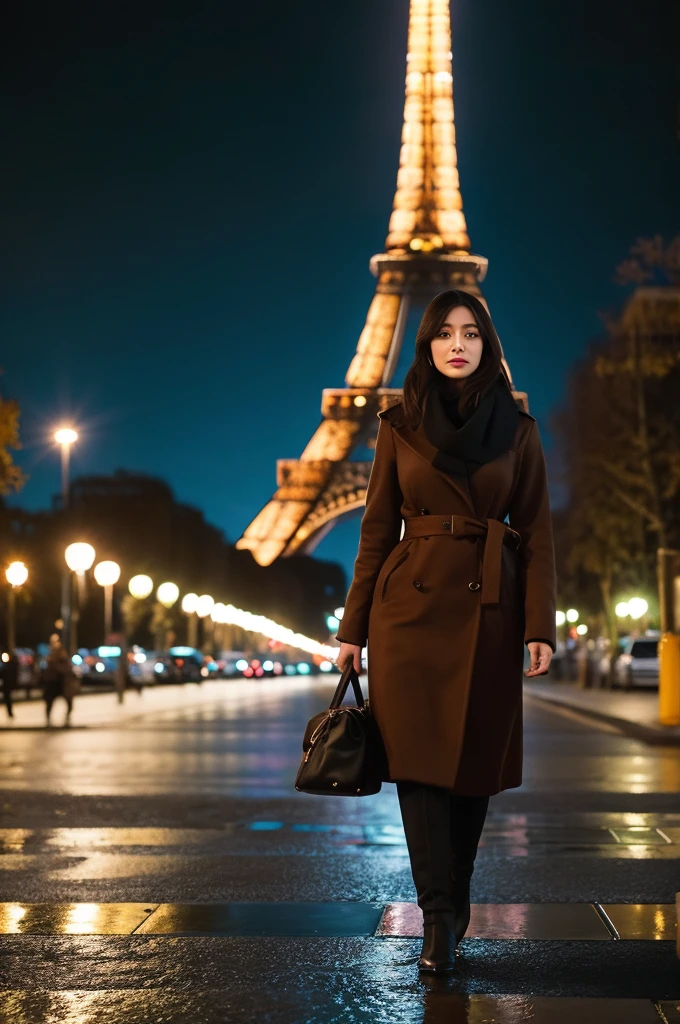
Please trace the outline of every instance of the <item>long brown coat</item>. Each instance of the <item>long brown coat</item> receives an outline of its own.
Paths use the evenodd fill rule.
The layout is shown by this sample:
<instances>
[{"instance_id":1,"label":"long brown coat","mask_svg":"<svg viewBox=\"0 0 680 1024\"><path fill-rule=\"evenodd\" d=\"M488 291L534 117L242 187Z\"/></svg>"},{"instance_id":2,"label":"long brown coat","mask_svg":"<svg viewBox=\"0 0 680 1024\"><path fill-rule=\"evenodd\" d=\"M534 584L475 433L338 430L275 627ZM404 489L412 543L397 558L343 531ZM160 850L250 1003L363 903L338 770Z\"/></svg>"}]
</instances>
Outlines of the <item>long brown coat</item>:
<instances>
[{"instance_id":1,"label":"long brown coat","mask_svg":"<svg viewBox=\"0 0 680 1024\"><path fill-rule=\"evenodd\" d=\"M380 422L352 582L337 639L367 647L370 704L385 742L389 771L385 781L405 779L442 786L465 795L491 795L522 783L522 686L524 641L543 638L555 646L555 575L553 542L544 455L535 418L523 411L506 453L478 467L466 480L454 478L431 464L438 451L425 434L422 423L414 430L403 422L401 402L379 414Z\"/></svg>"}]
</instances>

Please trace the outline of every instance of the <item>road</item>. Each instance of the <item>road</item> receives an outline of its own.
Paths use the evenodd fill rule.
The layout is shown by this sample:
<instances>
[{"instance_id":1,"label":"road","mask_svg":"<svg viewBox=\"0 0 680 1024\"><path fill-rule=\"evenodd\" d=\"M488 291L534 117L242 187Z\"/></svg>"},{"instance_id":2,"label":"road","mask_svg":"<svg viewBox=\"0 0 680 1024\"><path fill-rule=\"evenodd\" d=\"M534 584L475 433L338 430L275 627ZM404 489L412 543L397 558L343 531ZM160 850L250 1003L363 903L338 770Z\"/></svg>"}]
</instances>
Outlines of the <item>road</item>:
<instances>
[{"instance_id":1,"label":"road","mask_svg":"<svg viewBox=\"0 0 680 1024\"><path fill-rule=\"evenodd\" d=\"M675 894L680 888L680 748L648 746L574 714L525 699L525 779L522 787L492 797L473 882L473 921L449 979L418 978L419 923L394 786L366 799L316 798L293 791L304 724L329 701L337 678L210 681L128 694L122 707L111 693L79 698L69 728L59 728L64 709L55 706L53 729L45 730L41 704L17 705L14 727L0 730L0 886L0 1019L25 1024L148 1024L152 1022L312 1024L411 1024L616 1022L622 1024L680 1020L680 967L675 948Z\"/></svg>"}]
</instances>

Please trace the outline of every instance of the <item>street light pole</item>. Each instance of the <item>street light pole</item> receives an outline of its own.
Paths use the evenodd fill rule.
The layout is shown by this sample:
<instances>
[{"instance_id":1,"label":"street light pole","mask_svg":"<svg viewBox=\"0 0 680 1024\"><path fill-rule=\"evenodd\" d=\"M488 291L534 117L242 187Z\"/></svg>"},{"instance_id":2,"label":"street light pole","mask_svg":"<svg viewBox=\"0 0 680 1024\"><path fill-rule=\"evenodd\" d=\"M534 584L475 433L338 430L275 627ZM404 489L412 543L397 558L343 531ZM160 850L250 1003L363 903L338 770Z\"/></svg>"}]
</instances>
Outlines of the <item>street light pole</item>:
<instances>
[{"instance_id":1,"label":"street light pole","mask_svg":"<svg viewBox=\"0 0 680 1024\"><path fill-rule=\"evenodd\" d=\"M7 631L7 646L10 653L14 651L16 645L15 612L16 607L14 586L10 586L8 593L8 608Z\"/></svg>"},{"instance_id":2,"label":"street light pole","mask_svg":"<svg viewBox=\"0 0 680 1024\"><path fill-rule=\"evenodd\" d=\"M197 647L197 637L198 617L196 613L197 604L199 599L197 594L192 592L184 596L181 603L182 610L187 616L188 621L187 640L188 646L195 648Z\"/></svg>"},{"instance_id":3,"label":"street light pole","mask_svg":"<svg viewBox=\"0 0 680 1024\"><path fill-rule=\"evenodd\" d=\"M10 655L12 655L16 646L15 591L25 583L28 577L28 570L23 562L15 561L10 564L6 570L5 575L10 587L8 594L7 644Z\"/></svg>"},{"instance_id":4,"label":"street light pole","mask_svg":"<svg viewBox=\"0 0 680 1024\"><path fill-rule=\"evenodd\" d=\"M70 485L69 480L71 446L78 438L77 432L71 428L64 427L55 431L54 438L61 450L61 476L62 506L65 517L68 510ZM61 616L63 624L62 634L64 647L70 651L71 642L72 616L71 599L72 577L68 570L64 569L62 576L61 609Z\"/></svg>"},{"instance_id":5,"label":"street light pole","mask_svg":"<svg viewBox=\"0 0 680 1024\"><path fill-rule=\"evenodd\" d=\"M75 653L77 649L77 622L79 618L79 612L85 585L85 572L91 568L95 558L95 549L88 543L73 543L66 548L65 559L68 569L76 575L78 600L75 611L72 617L72 628L69 632L69 639L70 645L67 649L69 654Z\"/></svg>"},{"instance_id":6,"label":"street light pole","mask_svg":"<svg viewBox=\"0 0 680 1024\"><path fill-rule=\"evenodd\" d=\"M105 600L104 627L104 644L108 643L112 628L113 592L113 587L120 577L120 567L115 561L104 561L97 564L94 569L94 574L96 582L103 587Z\"/></svg>"}]
</instances>

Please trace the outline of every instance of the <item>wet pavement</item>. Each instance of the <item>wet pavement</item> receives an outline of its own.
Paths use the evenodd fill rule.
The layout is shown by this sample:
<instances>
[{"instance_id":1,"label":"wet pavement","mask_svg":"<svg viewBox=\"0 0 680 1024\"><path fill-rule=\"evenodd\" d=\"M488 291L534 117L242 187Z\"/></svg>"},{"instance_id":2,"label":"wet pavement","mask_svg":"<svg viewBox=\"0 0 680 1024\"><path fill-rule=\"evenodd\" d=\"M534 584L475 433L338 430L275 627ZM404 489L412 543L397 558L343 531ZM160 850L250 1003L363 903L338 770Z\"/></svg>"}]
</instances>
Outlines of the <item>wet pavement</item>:
<instances>
[{"instance_id":1,"label":"wet pavement","mask_svg":"<svg viewBox=\"0 0 680 1024\"><path fill-rule=\"evenodd\" d=\"M335 680L216 681L129 694L122 708L111 694L80 698L71 728L43 730L41 704L18 705L13 728L0 730L0 1021L60 1024L266 1021L275 1024L388 1024L610 1022L680 1021L680 986L675 899L680 886L680 748L649 744L527 696L525 702L525 781L521 788L492 797L473 878L473 916L452 977L421 979L416 969L422 923L416 906L394 785L385 785L381 794L363 799L313 797L293 791L304 724L330 700Z\"/></svg>"}]
</instances>

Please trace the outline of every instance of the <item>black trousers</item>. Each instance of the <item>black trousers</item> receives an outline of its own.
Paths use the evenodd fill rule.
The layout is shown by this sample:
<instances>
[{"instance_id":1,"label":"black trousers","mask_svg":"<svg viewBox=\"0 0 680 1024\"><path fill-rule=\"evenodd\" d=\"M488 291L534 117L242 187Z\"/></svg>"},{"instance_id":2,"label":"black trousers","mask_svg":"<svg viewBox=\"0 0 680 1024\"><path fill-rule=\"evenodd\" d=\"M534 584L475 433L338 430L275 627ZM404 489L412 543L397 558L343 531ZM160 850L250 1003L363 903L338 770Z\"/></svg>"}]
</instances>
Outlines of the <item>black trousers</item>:
<instances>
[{"instance_id":1,"label":"black trousers","mask_svg":"<svg viewBox=\"0 0 680 1024\"><path fill-rule=\"evenodd\" d=\"M44 698L46 706L46 713L48 720L55 700L58 696L63 696L67 705L67 714L70 715L73 704L73 698L64 694L64 688L63 683L60 679L59 681L49 681L45 684L44 693Z\"/></svg>"},{"instance_id":2,"label":"black trousers","mask_svg":"<svg viewBox=\"0 0 680 1024\"><path fill-rule=\"evenodd\" d=\"M489 796L465 796L452 794L445 788L408 781L397 781L396 786L418 903L423 912L424 922L433 921L439 913L458 912L462 901L467 899L477 851L488 808Z\"/></svg>"}]
</instances>

